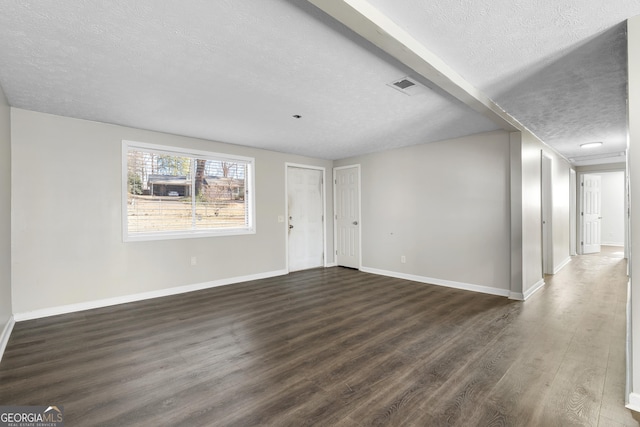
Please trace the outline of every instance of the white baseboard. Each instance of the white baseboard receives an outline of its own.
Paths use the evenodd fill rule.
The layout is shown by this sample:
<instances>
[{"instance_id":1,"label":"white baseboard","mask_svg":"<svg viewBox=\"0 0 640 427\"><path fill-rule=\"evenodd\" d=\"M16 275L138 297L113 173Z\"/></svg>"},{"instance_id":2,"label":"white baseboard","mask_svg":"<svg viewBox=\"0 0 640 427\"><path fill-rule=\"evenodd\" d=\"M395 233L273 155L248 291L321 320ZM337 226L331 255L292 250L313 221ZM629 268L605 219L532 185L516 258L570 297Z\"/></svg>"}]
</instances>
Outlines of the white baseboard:
<instances>
[{"instance_id":1,"label":"white baseboard","mask_svg":"<svg viewBox=\"0 0 640 427\"><path fill-rule=\"evenodd\" d=\"M544 279L540 279L537 283L532 286L531 288L524 292L523 296L523 300L527 299L536 292L542 288L545 284L545 283Z\"/></svg>"},{"instance_id":2,"label":"white baseboard","mask_svg":"<svg viewBox=\"0 0 640 427\"><path fill-rule=\"evenodd\" d=\"M0 335L0 362L2 359L3 355L6 348L12 331L15 324L14 316L11 316L9 319L2 332L2 335Z\"/></svg>"},{"instance_id":3,"label":"white baseboard","mask_svg":"<svg viewBox=\"0 0 640 427\"><path fill-rule=\"evenodd\" d=\"M13 314L15 321L22 321L35 319L104 307L161 297L179 294L249 281L269 278L288 274L286 270L277 270L274 271L250 275L217 280L208 282L182 286L135 294L128 295L61 306L42 309L26 312Z\"/></svg>"},{"instance_id":4,"label":"white baseboard","mask_svg":"<svg viewBox=\"0 0 640 427\"><path fill-rule=\"evenodd\" d=\"M632 318L631 287L631 281L629 278L627 285L626 315L626 326L625 359L625 375L625 386L626 404L629 404L631 399L631 391L633 381L632 374L632 338L631 334L632 328L631 322ZM640 412L637 408L632 410ZM638 406L639 410L640 406Z\"/></svg>"},{"instance_id":5,"label":"white baseboard","mask_svg":"<svg viewBox=\"0 0 640 427\"><path fill-rule=\"evenodd\" d=\"M520 301L524 301L524 295L523 293L515 292L509 292L509 299Z\"/></svg>"},{"instance_id":6,"label":"white baseboard","mask_svg":"<svg viewBox=\"0 0 640 427\"><path fill-rule=\"evenodd\" d=\"M601 245L604 246L625 247L624 246L624 242L601 242Z\"/></svg>"},{"instance_id":7,"label":"white baseboard","mask_svg":"<svg viewBox=\"0 0 640 427\"><path fill-rule=\"evenodd\" d=\"M571 262L571 257L569 257L566 259L558 266L553 270L553 274L556 274L563 268Z\"/></svg>"},{"instance_id":8,"label":"white baseboard","mask_svg":"<svg viewBox=\"0 0 640 427\"><path fill-rule=\"evenodd\" d=\"M414 275L366 267L362 266L360 270L364 272L385 276L403 279L423 283L470 291L488 294L508 297L510 293L508 290L480 285L457 282Z\"/></svg>"},{"instance_id":9,"label":"white baseboard","mask_svg":"<svg viewBox=\"0 0 640 427\"><path fill-rule=\"evenodd\" d=\"M624 406L628 409L632 410L636 412L640 412L640 394L636 393L629 393L628 400L630 401Z\"/></svg>"},{"instance_id":10,"label":"white baseboard","mask_svg":"<svg viewBox=\"0 0 640 427\"><path fill-rule=\"evenodd\" d=\"M337 262L333 262L331 263L326 263L325 266L327 268L334 267L338 267Z\"/></svg>"}]
</instances>

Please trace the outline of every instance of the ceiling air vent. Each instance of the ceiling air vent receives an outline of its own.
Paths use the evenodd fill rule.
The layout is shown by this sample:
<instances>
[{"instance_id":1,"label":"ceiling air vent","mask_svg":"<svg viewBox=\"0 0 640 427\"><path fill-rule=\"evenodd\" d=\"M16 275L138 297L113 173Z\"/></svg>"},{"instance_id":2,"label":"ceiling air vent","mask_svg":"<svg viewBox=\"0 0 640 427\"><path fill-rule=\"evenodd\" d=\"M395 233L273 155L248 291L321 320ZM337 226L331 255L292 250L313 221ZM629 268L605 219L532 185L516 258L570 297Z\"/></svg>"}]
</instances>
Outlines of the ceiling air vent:
<instances>
[{"instance_id":1,"label":"ceiling air vent","mask_svg":"<svg viewBox=\"0 0 640 427\"><path fill-rule=\"evenodd\" d=\"M403 90L407 88L415 85L415 83L414 83L409 80L405 78L399 81L394 82L393 85Z\"/></svg>"},{"instance_id":2,"label":"ceiling air vent","mask_svg":"<svg viewBox=\"0 0 640 427\"><path fill-rule=\"evenodd\" d=\"M395 81L387 85L405 94L410 96L418 94L427 92L427 88L419 83L415 80L407 76Z\"/></svg>"}]
</instances>

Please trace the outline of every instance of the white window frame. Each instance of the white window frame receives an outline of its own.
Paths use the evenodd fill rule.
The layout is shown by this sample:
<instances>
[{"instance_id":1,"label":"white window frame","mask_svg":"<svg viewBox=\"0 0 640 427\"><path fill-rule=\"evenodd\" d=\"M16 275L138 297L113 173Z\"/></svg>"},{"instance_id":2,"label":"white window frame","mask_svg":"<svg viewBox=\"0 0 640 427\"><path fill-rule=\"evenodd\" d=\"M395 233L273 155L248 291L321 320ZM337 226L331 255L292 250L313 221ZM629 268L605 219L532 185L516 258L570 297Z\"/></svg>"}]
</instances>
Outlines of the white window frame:
<instances>
[{"instance_id":1,"label":"white window frame","mask_svg":"<svg viewBox=\"0 0 640 427\"><path fill-rule=\"evenodd\" d=\"M122 213L122 233L124 242L194 238L252 234L256 234L255 220L256 216L255 209L255 158L192 149L186 148L123 140L122 145L122 187L121 191ZM247 225L243 227L231 228L203 229L196 229L173 231L159 231L135 233L129 233L128 228L128 153L130 149L146 151L152 151L156 153L218 161L239 161L247 164L247 175L245 179L246 193L245 203L249 203L246 209L248 214Z\"/></svg>"}]
</instances>

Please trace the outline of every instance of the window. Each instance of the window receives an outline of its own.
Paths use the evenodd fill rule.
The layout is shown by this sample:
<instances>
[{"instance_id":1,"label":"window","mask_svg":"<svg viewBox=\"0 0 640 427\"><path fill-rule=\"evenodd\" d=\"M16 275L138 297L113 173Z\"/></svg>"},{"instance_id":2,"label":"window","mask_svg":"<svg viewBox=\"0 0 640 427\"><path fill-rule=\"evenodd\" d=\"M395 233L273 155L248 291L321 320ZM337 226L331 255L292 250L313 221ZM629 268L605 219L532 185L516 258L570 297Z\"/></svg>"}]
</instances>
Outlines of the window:
<instances>
[{"instance_id":1,"label":"window","mask_svg":"<svg viewBox=\"0 0 640 427\"><path fill-rule=\"evenodd\" d=\"M253 189L253 177L254 159L250 158L133 142L123 140L123 237L125 241L163 239L254 233Z\"/></svg>"}]
</instances>

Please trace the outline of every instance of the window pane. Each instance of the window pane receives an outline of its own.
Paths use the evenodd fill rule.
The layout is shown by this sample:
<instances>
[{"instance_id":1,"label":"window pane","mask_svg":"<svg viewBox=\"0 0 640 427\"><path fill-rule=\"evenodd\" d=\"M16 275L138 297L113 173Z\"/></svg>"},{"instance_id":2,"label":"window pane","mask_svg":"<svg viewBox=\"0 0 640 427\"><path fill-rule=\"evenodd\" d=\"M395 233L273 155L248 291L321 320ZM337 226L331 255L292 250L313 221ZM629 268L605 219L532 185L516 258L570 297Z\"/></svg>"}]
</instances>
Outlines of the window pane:
<instances>
[{"instance_id":1,"label":"window pane","mask_svg":"<svg viewBox=\"0 0 640 427\"><path fill-rule=\"evenodd\" d=\"M252 182L253 159L206 152L190 152L174 147L157 146L150 144L123 141L123 148L126 155L124 169L123 184L126 188L123 194L123 208L125 216L123 240L148 240L235 234L254 233L250 195Z\"/></svg>"},{"instance_id":2,"label":"window pane","mask_svg":"<svg viewBox=\"0 0 640 427\"><path fill-rule=\"evenodd\" d=\"M136 150L128 150L128 197L127 204L128 233L188 230L192 228L193 217L191 199L191 158Z\"/></svg>"},{"instance_id":3,"label":"window pane","mask_svg":"<svg viewBox=\"0 0 640 427\"><path fill-rule=\"evenodd\" d=\"M195 173L196 211L195 229L220 228L233 228L246 227L248 224L246 198L247 163L235 161L211 160L197 159Z\"/></svg>"}]
</instances>

